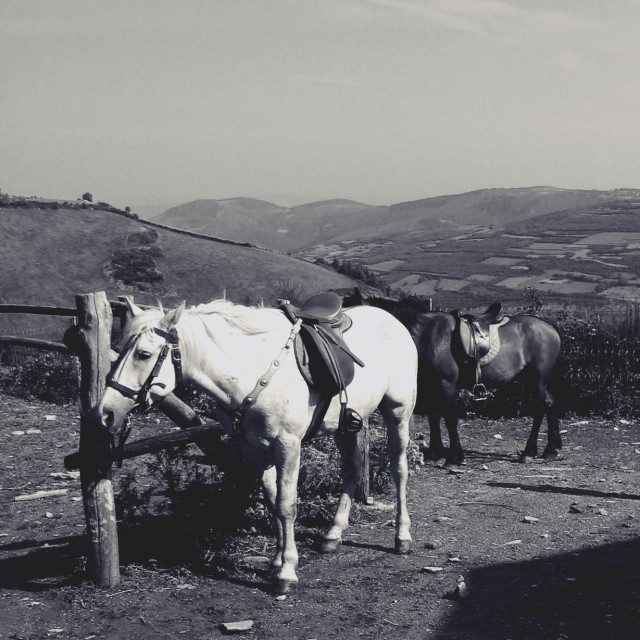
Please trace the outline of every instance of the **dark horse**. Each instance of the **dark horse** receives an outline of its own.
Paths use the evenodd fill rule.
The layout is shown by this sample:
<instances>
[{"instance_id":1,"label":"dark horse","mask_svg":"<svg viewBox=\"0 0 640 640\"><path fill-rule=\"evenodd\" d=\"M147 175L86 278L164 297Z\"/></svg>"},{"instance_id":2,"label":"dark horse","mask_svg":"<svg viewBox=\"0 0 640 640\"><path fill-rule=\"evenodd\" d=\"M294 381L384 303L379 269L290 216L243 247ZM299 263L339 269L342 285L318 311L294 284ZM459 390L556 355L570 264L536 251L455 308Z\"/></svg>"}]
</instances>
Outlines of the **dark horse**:
<instances>
[{"instance_id":1,"label":"dark horse","mask_svg":"<svg viewBox=\"0 0 640 640\"><path fill-rule=\"evenodd\" d=\"M380 297L363 297L356 287L354 295L344 298L344 306L368 305L383 308L399 319L410 332L418 349L418 395L415 412L428 417L430 432L429 447L424 457L435 460L446 457L446 465L462 464L464 456L458 433L457 393L460 389L473 387L476 367L464 361L456 331L457 320L453 312L430 312L427 305L415 298L396 300ZM500 348L496 356L481 368L481 382L489 388L512 381L516 376L533 395L533 425L525 448L520 457L520 462L531 462L538 454L537 441L543 418L547 418L548 440L542 458L556 459L562 446L557 408L549 388L561 354L560 337L552 325L533 315L512 315L508 322L499 328ZM449 435L450 445L448 456L443 445L440 426L443 417Z\"/></svg>"}]
</instances>

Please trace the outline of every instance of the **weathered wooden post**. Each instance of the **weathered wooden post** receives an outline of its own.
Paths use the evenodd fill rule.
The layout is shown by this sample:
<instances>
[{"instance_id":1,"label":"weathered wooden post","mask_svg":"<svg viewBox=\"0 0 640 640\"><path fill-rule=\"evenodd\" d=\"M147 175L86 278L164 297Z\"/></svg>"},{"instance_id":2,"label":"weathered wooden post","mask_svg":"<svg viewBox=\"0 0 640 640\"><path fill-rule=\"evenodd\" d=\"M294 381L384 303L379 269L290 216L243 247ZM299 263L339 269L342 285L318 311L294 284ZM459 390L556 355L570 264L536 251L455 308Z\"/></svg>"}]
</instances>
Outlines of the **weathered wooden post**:
<instances>
[{"instance_id":1,"label":"weathered wooden post","mask_svg":"<svg viewBox=\"0 0 640 640\"><path fill-rule=\"evenodd\" d=\"M95 410L104 391L105 380L111 366L110 347L112 324L112 314L111 307L104 291L91 294L77 295L78 322L76 351L81 367L79 396L81 416L80 435L80 474L83 500L90 546L90 569L94 583L101 588L112 588L120 583L120 575L116 517L112 483L112 456L109 436L98 427Z\"/></svg>"},{"instance_id":2,"label":"weathered wooden post","mask_svg":"<svg viewBox=\"0 0 640 640\"><path fill-rule=\"evenodd\" d=\"M366 504L370 501L370 491L369 438L369 424L368 419L364 419L362 428L357 436L357 445L360 452L362 463L360 477L356 486L355 495L355 501Z\"/></svg>"}]
</instances>

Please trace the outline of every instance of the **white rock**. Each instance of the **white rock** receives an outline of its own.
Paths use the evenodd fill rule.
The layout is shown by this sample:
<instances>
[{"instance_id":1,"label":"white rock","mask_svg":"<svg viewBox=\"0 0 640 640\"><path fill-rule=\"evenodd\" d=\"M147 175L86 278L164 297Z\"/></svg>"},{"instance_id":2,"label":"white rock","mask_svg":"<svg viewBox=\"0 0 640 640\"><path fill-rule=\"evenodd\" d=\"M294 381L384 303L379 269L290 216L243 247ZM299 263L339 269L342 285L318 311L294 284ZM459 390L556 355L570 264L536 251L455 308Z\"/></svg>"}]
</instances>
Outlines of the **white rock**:
<instances>
[{"instance_id":1,"label":"white rock","mask_svg":"<svg viewBox=\"0 0 640 640\"><path fill-rule=\"evenodd\" d=\"M252 629L254 624L253 620L245 620L243 621L222 623L220 627L222 631L227 633L242 632Z\"/></svg>"}]
</instances>

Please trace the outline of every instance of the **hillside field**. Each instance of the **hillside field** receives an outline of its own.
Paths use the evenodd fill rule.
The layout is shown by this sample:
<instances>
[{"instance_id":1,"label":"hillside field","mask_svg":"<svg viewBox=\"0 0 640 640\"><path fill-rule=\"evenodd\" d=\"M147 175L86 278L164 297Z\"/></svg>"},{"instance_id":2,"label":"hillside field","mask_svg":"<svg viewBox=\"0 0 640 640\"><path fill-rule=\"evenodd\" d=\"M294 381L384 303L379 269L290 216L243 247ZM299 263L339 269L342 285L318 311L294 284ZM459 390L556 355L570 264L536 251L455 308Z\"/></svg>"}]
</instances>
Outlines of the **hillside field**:
<instances>
[{"instance_id":1,"label":"hillside field","mask_svg":"<svg viewBox=\"0 0 640 640\"><path fill-rule=\"evenodd\" d=\"M331 270L298 258L243 244L221 241L156 226L123 213L97 208L50 208L1 206L0 214L0 303L52 305L74 307L76 294L105 290L111 299L124 294L133 295L140 303L155 304L158 299L168 308L183 300L194 304L225 296L236 302L273 304L278 297L305 298L321 290L352 290L354 281Z\"/></svg>"}]
</instances>

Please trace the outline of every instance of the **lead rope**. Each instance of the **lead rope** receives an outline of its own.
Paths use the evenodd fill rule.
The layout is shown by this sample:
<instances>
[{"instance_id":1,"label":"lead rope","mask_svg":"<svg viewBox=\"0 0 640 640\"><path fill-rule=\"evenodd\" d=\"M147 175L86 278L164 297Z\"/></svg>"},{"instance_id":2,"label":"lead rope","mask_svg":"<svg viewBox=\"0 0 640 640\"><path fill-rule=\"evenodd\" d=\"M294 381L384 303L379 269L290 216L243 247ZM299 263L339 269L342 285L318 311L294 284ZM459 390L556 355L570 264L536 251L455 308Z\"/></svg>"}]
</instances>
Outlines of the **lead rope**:
<instances>
[{"instance_id":1,"label":"lead rope","mask_svg":"<svg viewBox=\"0 0 640 640\"><path fill-rule=\"evenodd\" d=\"M130 418L128 414L125 419L125 429L119 437L117 444L115 435L111 435L110 441L112 453L114 460L117 464L117 468L122 468L124 456L124 447L132 429L129 425L130 423Z\"/></svg>"}]
</instances>

